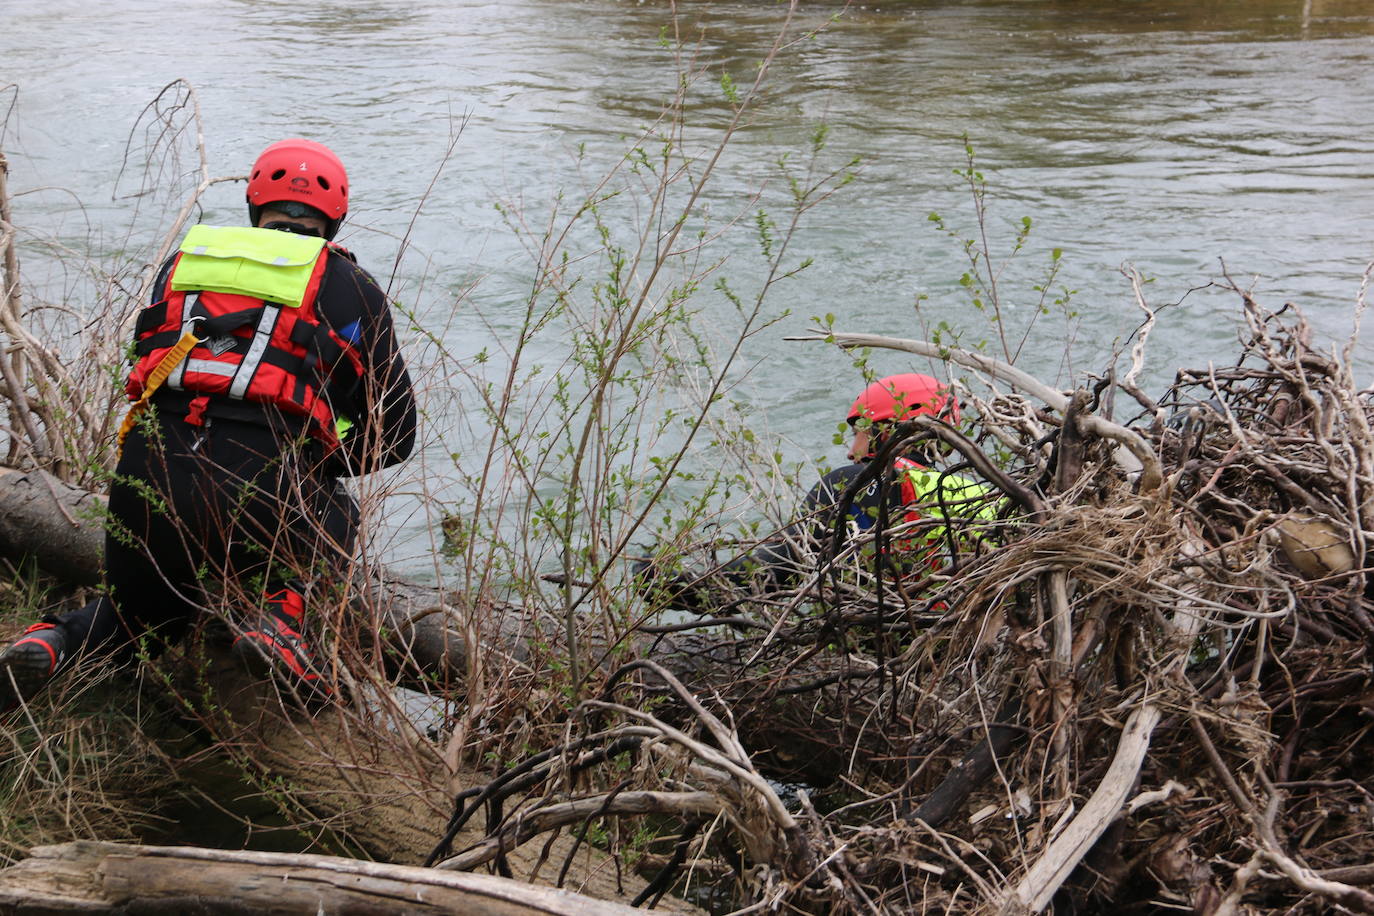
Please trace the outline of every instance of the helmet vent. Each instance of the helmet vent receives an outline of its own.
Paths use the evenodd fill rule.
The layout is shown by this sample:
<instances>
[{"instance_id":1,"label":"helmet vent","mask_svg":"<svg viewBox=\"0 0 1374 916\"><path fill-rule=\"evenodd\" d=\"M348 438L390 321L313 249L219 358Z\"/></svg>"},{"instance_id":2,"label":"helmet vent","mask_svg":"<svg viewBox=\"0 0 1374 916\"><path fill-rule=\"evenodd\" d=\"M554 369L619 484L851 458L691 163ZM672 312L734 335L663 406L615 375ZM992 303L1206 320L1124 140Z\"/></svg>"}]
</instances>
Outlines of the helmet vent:
<instances>
[{"instance_id":1,"label":"helmet vent","mask_svg":"<svg viewBox=\"0 0 1374 916\"><path fill-rule=\"evenodd\" d=\"M318 175L317 174L316 179L321 188L328 191L330 187L329 183L325 177Z\"/></svg>"},{"instance_id":2,"label":"helmet vent","mask_svg":"<svg viewBox=\"0 0 1374 916\"><path fill-rule=\"evenodd\" d=\"M270 176L271 180L276 181L282 179L286 173L284 169L276 169Z\"/></svg>"}]
</instances>

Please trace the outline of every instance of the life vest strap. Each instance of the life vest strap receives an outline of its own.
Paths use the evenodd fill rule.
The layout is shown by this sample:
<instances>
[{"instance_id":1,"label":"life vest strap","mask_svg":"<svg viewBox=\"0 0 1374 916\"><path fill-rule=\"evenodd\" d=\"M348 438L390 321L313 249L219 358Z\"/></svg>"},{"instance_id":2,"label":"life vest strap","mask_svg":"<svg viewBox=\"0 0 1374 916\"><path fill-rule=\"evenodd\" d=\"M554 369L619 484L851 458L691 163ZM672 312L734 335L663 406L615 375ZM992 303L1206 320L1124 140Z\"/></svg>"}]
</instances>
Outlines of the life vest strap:
<instances>
[{"instance_id":1,"label":"life vest strap","mask_svg":"<svg viewBox=\"0 0 1374 916\"><path fill-rule=\"evenodd\" d=\"M194 409L196 400L203 397L208 400L201 412L204 418L222 422L238 423L269 428L287 439L309 434L310 418L304 414L289 412L278 405L252 401L234 401L224 396L206 395L174 390L164 385L161 391L151 402L163 417L183 417Z\"/></svg>"},{"instance_id":2,"label":"life vest strap","mask_svg":"<svg viewBox=\"0 0 1374 916\"><path fill-rule=\"evenodd\" d=\"M149 375L139 398L132 404L123 421L118 433L118 449L121 455L125 439L136 423L139 415L146 407L148 402L175 368L197 344L201 343L203 339L192 330L187 330L176 344L163 357Z\"/></svg>"}]
</instances>

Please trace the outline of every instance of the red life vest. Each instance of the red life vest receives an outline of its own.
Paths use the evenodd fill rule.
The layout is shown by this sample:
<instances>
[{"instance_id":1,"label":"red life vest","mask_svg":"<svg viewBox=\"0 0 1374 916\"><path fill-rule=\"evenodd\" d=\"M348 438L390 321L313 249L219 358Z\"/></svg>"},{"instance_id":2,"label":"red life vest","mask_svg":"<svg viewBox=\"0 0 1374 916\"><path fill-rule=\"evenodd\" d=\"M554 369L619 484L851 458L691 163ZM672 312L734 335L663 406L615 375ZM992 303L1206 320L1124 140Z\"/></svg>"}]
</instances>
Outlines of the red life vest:
<instances>
[{"instance_id":1,"label":"red life vest","mask_svg":"<svg viewBox=\"0 0 1374 916\"><path fill-rule=\"evenodd\" d=\"M914 507L920 502L910 470L923 470L924 466L911 459L904 457L897 457L893 462L893 468L896 472L900 481L900 497L904 508L902 522L913 523L921 519L923 515ZM933 548L929 538L908 537L894 541L892 546L897 550L907 552ZM938 566L938 559L934 557L931 549L932 555L930 559L932 566Z\"/></svg>"},{"instance_id":2,"label":"red life vest","mask_svg":"<svg viewBox=\"0 0 1374 916\"><path fill-rule=\"evenodd\" d=\"M173 281L182 257L179 252L166 280L161 299L138 314L135 335L135 361L125 386L130 401L138 401L152 372L188 329L201 339L168 375L163 387L193 394L187 421L198 425L213 396L276 407L282 414L303 419L307 430L331 451L339 445L336 414L324 392L351 384L363 375L362 362L356 349L317 318L315 303L332 244L320 250L300 306L292 307L243 294L195 290L173 290Z\"/></svg>"},{"instance_id":3,"label":"red life vest","mask_svg":"<svg viewBox=\"0 0 1374 916\"><path fill-rule=\"evenodd\" d=\"M909 458L897 457L892 464L899 477L904 523L915 523L926 517L944 521L947 510L940 505L947 500L951 505L947 508L951 515L969 522L990 521L996 516L996 505L988 496L990 489L985 485L957 475L932 473L921 475L930 469ZM930 568L938 568L944 559L939 549L946 542L947 534L944 524L928 528L917 536L902 538L892 541L896 550L928 553ZM957 536L959 542L968 543L970 538L977 539L976 528L962 530ZM917 476L923 477L919 491Z\"/></svg>"}]
</instances>

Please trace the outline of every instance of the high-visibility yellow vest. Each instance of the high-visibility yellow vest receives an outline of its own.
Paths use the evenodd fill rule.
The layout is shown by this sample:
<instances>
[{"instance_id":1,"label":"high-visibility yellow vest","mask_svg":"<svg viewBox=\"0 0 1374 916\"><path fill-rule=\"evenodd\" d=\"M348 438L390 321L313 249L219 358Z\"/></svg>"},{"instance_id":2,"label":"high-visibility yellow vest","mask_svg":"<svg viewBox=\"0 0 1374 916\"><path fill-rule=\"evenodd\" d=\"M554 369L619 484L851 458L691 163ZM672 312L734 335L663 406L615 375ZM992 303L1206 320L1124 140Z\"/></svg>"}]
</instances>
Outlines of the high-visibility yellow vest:
<instances>
[{"instance_id":1,"label":"high-visibility yellow vest","mask_svg":"<svg viewBox=\"0 0 1374 916\"><path fill-rule=\"evenodd\" d=\"M172 279L172 289L177 291L198 290L243 295L295 308L301 307L317 260L325 244L325 239L266 229L243 227L220 227L198 224L189 230L180 247L181 255Z\"/></svg>"}]
</instances>

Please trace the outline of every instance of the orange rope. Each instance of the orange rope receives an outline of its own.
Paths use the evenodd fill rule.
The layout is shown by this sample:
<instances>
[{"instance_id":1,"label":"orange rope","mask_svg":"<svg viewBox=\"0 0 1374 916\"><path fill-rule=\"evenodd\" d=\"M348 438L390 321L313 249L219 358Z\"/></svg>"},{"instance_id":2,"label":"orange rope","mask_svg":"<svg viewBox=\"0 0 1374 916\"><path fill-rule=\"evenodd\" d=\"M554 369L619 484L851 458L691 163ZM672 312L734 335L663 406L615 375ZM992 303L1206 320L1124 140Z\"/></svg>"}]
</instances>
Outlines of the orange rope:
<instances>
[{"instance_id":1,"label":"orange rope","mask_svg":"<svg viewBox=\"0 0 1374 916\"><path fill-rule=\"evenodd\" d=\"M186 331L176 345L167 352L150 374L139 398L132 404L121 425L118 435L118 446L121 455L125 439L136 423L137 418L153 395L160 387L176 366L182 361L192 348L202 341L193 331Z\"/></svg>"}]
</instances>

